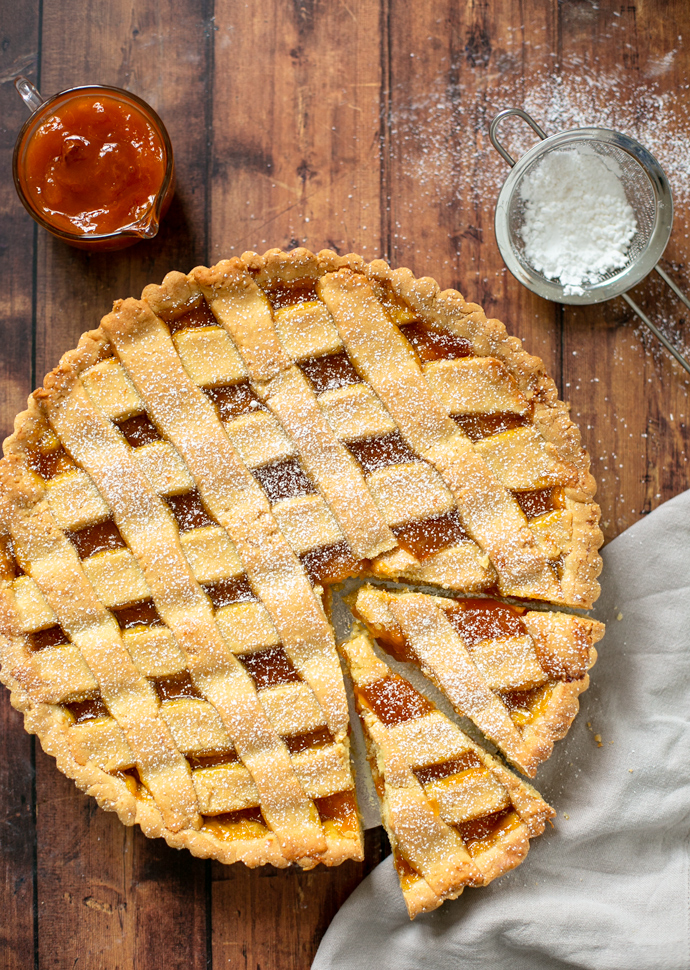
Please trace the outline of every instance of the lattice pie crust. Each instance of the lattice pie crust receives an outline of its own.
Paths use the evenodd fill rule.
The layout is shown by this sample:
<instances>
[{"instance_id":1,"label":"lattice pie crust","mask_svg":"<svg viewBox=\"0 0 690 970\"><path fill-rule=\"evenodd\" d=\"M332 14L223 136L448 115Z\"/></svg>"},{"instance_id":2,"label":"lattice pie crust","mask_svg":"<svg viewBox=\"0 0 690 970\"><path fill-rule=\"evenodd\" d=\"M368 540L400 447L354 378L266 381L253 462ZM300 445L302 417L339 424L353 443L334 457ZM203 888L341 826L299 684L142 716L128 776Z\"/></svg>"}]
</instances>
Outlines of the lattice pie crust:
<instances>
[{"instance_id":1,"label":"lattice pie crust","mask_svg":"<svg viewBox=\"0 0 690 970\"><path fill-rule=\"evenodd\" d=\"M333 632L322 607L323 590L351 575L420 582L460 593L586 608L596 599L601 537L588 458L551 380L502 325L452 291L381 262L300 249L236 258L146 287L141 300L121 300L46 379L17 420L0 465L1 596L0 673L25 721L64 772L123 820L194 854L253 865L334 864L363 854L349 753L347 703ZM436 598L395 597L383 603L371 588L361 591L356 610L385 637L401 628L414 658L522 769L531 774L575 713L568 701L527 729L505 705L505 690L525 690L526 682L497 683L500 659L472 660L496 709L503 704L503 732L480 720L449 689L443 662L430 659L425 616L468 666L468 650ZM594 643L592 623L530 609L520 649L558 656L562 622L573 622ZM528 689L568 689L573 697L587 684L584 668L579 679L531 682Z\"/></svg>"}]
</instances>

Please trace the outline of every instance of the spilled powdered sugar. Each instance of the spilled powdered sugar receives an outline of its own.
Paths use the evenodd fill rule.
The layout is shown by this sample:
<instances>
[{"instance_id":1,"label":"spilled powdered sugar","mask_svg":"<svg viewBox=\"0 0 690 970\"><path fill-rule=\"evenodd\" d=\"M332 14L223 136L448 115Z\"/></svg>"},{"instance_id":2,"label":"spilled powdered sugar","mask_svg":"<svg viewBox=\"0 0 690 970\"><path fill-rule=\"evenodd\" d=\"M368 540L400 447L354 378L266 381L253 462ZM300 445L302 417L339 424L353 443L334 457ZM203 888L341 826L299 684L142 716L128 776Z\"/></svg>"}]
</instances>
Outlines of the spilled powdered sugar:
<instances>
[{"instance_id":1,"label":"spilled powdered sugar","mask_svg":"<svg viewBox=\"0 0 690 970\"><path fill-rule=\"evenodd\" d=\"M625 266L630 243L636 231L637 223L633 210L627 199L614 161L585 150L551 151L523 179L520 186L520 196L524 204L524 219L520 232L525 245L525 257L537 272L562 284L566 295L585 293L584 284L597 282L612 271Z\"/></svg>"}]
</instances>

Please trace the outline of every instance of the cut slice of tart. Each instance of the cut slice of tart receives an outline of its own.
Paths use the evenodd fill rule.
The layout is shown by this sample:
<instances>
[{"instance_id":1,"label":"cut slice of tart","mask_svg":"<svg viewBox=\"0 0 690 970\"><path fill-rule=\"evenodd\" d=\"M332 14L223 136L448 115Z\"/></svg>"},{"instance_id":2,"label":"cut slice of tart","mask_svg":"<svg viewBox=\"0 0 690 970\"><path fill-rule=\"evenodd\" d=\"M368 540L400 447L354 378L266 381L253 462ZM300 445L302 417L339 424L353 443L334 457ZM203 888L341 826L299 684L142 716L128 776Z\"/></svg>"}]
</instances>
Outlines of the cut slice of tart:
<instances>
[{"instance_id":1,"label":"cut slice of tart","mask_svg":"<svg viewBox=\"0 0 690 970\"><path fill-rule=\"evenodd\" d=\"M350 598L350 606L385 650L397 659L413 662L443 691L459 714L470 718L513 764L532 778L539 764L550 756L554 742L565 736L579 708L578 696L589 686L588 671L596 660L595 645L605 633L603 623L565 613L529 610L489 599L456 599L382 589L366 585Z\"/></svg>"},{"instance_id":2,"label":"cut slice of tart","mask_svg":"<svg viewBox=\"0 0 690 970\"><path fill-rule=\"evenodd\" d=\"M364 730L372 773L402 890L410 917L439 907L445 899L456 898L466 886L483 886L521 863L528 852L530 839L543 833L545 822L556 814L532 787L518 778L475 743L404 678L396 674L375 654L370 637L358 627L340 648L354 683L356 704Z\"/></svg>"}]
</instances>

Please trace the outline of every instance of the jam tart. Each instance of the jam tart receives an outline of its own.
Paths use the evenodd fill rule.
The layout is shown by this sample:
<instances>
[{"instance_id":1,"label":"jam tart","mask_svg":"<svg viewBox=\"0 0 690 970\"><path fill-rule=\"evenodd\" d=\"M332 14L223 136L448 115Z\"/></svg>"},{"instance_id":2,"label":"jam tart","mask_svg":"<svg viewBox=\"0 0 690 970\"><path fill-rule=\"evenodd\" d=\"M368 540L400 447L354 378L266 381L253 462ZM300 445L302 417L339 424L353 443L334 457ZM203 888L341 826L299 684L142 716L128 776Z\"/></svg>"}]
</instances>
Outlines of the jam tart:
<instances>
[{"instance_id":1,"label":"jam tart","mask_svg":"<svg viewBox=\"0 0 690 970\"><path fill-rule=\"evenodd\" d=\"M488 599L454 599L417 593L392 591L365 586L350 600L354 614L362 620L383 649L396 659L413 663L444 693L460 716L469 718L509 761L532 778L539 764L550 756L555 741L565 736L579 708L579 695L590 685L588 671L597 660L595 645L604 635L603 623L571 614L531 610Z\"/></svg>"},{"instance_id":2,"label":"jam tart","mask_svg":"<svg viewBox=\"0 0 690 970\"><path fill-rule=\"evenodd\" d=\"M137 299L117 300L112 311L65 356L19 415L0 464L0 674L25 722L65 774L128 824L201 856L250 865L334 864L363 854L350 762L346 697L334 636L322 604L323 591L351 575L422 582L466 594L492 594L587 609L597 596L601 536L588 457L553 383L503 326L456 293L377 260L297 249L245 255L188 274L172 273Z\"/></svg>"},{"instance_id":3,"label":"jam tart","mask_svg":"<svg viewBox=\"0 0 690 970\"><path fill-rule=\"evenodd\" d=\"M521 863L529 849L529 839L542 834L546 821L556 813L535 791L473 741L404 678L396 673L374 653L372 640L357 627L340 648L353 681L356 705L364 731L369 760L384 822L392 846L394 862L410 917L439 907L446 899L458 897L466 886L483 886Z\"/></svg>"}]
</instances>

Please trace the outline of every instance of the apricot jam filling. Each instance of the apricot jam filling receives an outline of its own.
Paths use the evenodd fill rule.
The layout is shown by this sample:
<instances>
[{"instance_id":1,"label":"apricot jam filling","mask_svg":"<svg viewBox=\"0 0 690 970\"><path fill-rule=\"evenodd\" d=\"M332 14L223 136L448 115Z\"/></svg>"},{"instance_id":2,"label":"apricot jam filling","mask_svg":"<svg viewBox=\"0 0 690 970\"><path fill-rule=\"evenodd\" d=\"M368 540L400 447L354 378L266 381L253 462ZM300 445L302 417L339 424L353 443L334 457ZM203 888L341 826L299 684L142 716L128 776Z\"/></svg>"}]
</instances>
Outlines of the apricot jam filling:
<instances>
[{"instance_id":1,"label":"apricot jam filling","mask_svg":"<svg viewBox=\"0 0 690 970\"><path fill-rule=\"evenodd\" d=\"M206 300L202 299L199 303L184 314L167 322L171 335L181 330L212 326L218 326L218 323L211 310Z\"/></svg>"},{"instance_id":2,"label":"apricot jam filling","mask_svg":"<svg viewBox=\"0 0 690 970\"><path fill-rule=\"evenodd\" d=\"M526 517L530 519L555 510L565 508L565 500L562 488L547 488L542 489L512 493Z\"/></svg>"},{"instance_id":3,"label":"apricot jam filling","mask_svg":"<svg viewBox=\"0 0 690 970\"><path fill-rule=\"evenodd\" d=\"M351 576L358 575L361 568L361 562L355 558L348 543L344 540L335 544L310 550L300 555L300 560L312 585L332 584L340 582Z\"/></svg>"},{"instance_id":4,"label":"apricot jam filling","mask_svg":"<svg viewBox=\"0 0 690 970\"><path fill-rule=\"evenodd\" d=\"M400 328L402 333L411 345L421 363L444 359L448 360L464 358L473 355L472 346L468 340L446 331L438 330L419 321L408 323L401 323Z\"/></svg>"},{"instance_id":5,"label":"apricot jam filling","mask_svg":"<svg viewBox=\"0 0 690 970\"><path fill-rule=\"evenodd\" d=\"M425 785L431 782L438 781L451 776L471 769L484 768L482 761L474 752L469 751L456 758L421 768L414 769L414 773L421 785Z\"/></svg>"},{"instance_id":6,"label":"apricot jam filling","mask_svg":"<svg viewBox=\"0 0 690 970\"><path fill-rule=\"evenodd\" d=\"M121 421L114 422L132 448L137 448L161 439L161 435L145 413L142 413Z\"/></svg>"},{"instance_id":7,"label":"apricot jam filling","mask_svg":"<svg viewBox=\"0 0 690 970\"><path fill-rule=\"evenodd\" d=\"M519 815L510 807L501 811L459 824L455 826L469 853L474 856L485 850L495 843L506 833L522 824Z\"/></svg>"},{"instance_id":8,"label":"apricot jam filling","mask_svg":"<svg viewBox=\"0 0 690 970\"><path fill-rule=\"evenodd\" d=\"M366 685L355 687L355 693L361 704L371 709L384 725L390 727L426 715L434 710L434 706L424 697L402 678L395 675L391 675Z\"/></svg>"},{"instance_id":9,"label":"apricot jam filling","mask_svg":"<svg viewBox=\"0 0 690 970\"><path fill-rule=\"evenodd\" d=\"M165 677L152 679L152 681L160 699L162 701L184 698L202 698L203 696L196 688L191 679L189 672L185 670L179 673Z\"/></svg>"},{"instance_id":10,"label":"apricot jam filling","mask_svg":"<svg viewBox=\"0 0 690 970\"><path fill-rule=\"evenodd\" d=\"M192 770L196 770L202 768L209 768L238 763L239 759L235 749L225 751L205 752L197 754L187 754L186 758L189 763Z\"/></svg>"},{"instance_id":11,"label":"apricot jam filling","mask_svg":"<svg viewBox=\"0 0 690 970\"><path fill-rule=\"evenodd\" d=\"M359 825L356 802L354 791L350 790L315 799L314 801L322 823L331 823L338 833L342 836L356 835L359 831Z\"/></svg>"},{"instance_id":12,"label":"apricot jam filling","mask_svg":"<svg viewBox=\"0 0 690 970\"><path fill-rule=\"evenodd\" d=\"M245 574L240 576L221 580L211 583L202 584L202 587L211 600L213 607L219 609L227 605L240 602L254 602L259 600L251 587Z\"/></svg>"},{"instance_id":13,"label":"apricot jam filling","mask_svg":"<svg viewBox=\"0 0 690 970\"><path fill-rule=\"evenodd\" d=\"M531 424L528 415L521 415L509 412L490 414L462 414L452 415L453 419L467 436L474 442L493 435Z\"/></svg>"},{"instance_id":14,"label":"apricot jam filling","mask_svg":"<svg viewBox=\"0 0 690 970\"><path fill-rule=\"evenodd\" d=\"M104 717L109 717L109 711L99 695L98 697L68 704L63 705L70 713L76 723L82 723Z\"/></svg>"},{"instance_id":15,"label":"apricot jam filling","mask_svg":"<svg viewBox=\"0 0 690 970\"><path fill-rule=\"evenodd\" d=\"M285 684L298 682L302 679L282 646L277 646L259 652L241 655L238 658L255 682L257 691Z\"/></svg>"},{"instance_id":16,"label":"apricot jam filling","mask_svg":"<svg viewBox=\"0 0 690 970\"><path fill-rule=\"evenodd\" d=\"M243 415L266 409L254 393L248 382L241 382L236 384L201 388L215 406L221 421L227 422Z\"/></svg>"},{"instance_id":17,"label":"apricot jam filling","mask_svg":"<svg viewBox=\"0 0 690 970\"><path fill-rule=\"evenodd\" d=\"M443 549L470 538L462 526L457 509L452 509L445 513L422 520L417 520L397 526L390 527L400 546L422 562L434 555Z\"/></svg>"},{"instance_id":18,"label":"apricot jam filling","mask_svg":"<svg viewBox=\"0 0 690 970\"><path fill-rule=\"evenodd\" d=\"M409 448L398 431L389 434L359 439L347 442L348 449L359 463L365 475L370 474L378 469L394 464L404 464L419 461L418 457Z\"/></svg>"},{"instance_id":19,"label":"apricot jam filling","mask_svg":"<svg viewBox=\"0 0 690 970\"><path fill-rule=\"evenodd\" d=\"M527 630L521 618L524 609L501 603L488 599L468 599L460 601L450 601L448 606L442 606L449 621L470 648L485 639L504 639L510 637L527 635Z\"/></svg>"},{"instance_id":20,"label":"apricot jam filling","mask_svg":"<svg viewBox=\"0 0 690 970\"><path fill-rule=\"evenodd\" d=\"M125 543L113 519L111 518L103 522L74 531L65 531L66 537L75 545L79 557L83 560L99 553L125 547Z\"/></svg>"},{"instance_id":21,"label":"apricot jam filling","mask_svg":"<svg viewBox=\"0 0 690 970\"><path fill-rule=\"evenodd\" d=\"M60 625L55 625L46 629L30 633L29 636L30 649L35 652L50 647L66 644L70 641Z\"/></svg>"},{"instance_id":22,"label":"apricot jam filling","mask_svg":"<svg viewBox=\"0 0 690 970\"><path fill-rule=\"evenodd\" d=\"M210 517L204 506L198 490L192 490L188 492L173 496L163 496L168 505L182 533L197 528L216 525L215 521Z\"/></svg>"},{"instance_id":23,"label":"apricot jam filling","mask_svg":"<svg viewBox=\"0 0 690 970\"><path fill-rule=\"evenodd\" d=\"M283 500L307 494L314 494L316 490L313 484L304 471L298 459L294 458L288 458L250 470L263 489L272 505Z\"/></svg>"},{"instance_id":24,"label":"apricot jam filling","mask_svg":"<svg viewBox=\"0 0 690 970\"><path fill-rule=\"evenodd\" d=\"M162 625L162 621L152 599L148 599L136 603L132 603L121 606L110 607L120 627L123 631L137 626L153 626Z\"/></svg>"},{"instance_id":25,"label":"apricot jam filling","mask_svg":"<svg viewBox=\"0 0 690 970\"><path fill-rule=\"evenodd\" d=\"M229 813L225 813L214 816L202 816L202 823L201 831L213 835L223 841L233 841L237 839L253 839L266 837L270 831L266 824L260 809L256 807Z\"/></svg>"},{"instance_id":26,"label":"apricot jam filling","mask_svg":"<svg viewBox=\"0 0 690 970\"><path fill-rule=\"evenodd\" d=\"M287 747L290 754L295 754L313 748L325 747L334 743L334 739L328 728L324 727L300 734L284 737L283 740Z\"/></svg>"},{"instance_id":27,"label":"apricot jam filling","mask_svg":"<svg viewBox=\"0 0 690 970\"><path fill-rule=\"evenodd\" d=\"M287 307L310 302L320 302L317 294L316 287L317 279L303 278L292 283L262 287L265 294L274 310L279 310Z\"/></svg>"},{"instance_id":28,"label":"apricot jam filling","mask_svg":"<svg viewBox=\"0 0 690 970\"><path fill-rule=\"evenodd\" d=\"M76 468L76 464L62 446L45 452L38 449L29 449L26 453L27 465L42 478L47 481L58 475Z\"/></svg>"},{"instance_id":29,"label":"apricot jam filling","mask_svg":"<svg viewBox=\"0 0 690 970\"><path fill-rule=\"evenodd\" d=\"M353 366L346 352L342 351L334 354L330 354L309 358L299 361L299 367L311 383L314 391L317 396L329 390L333 390L346 386L360 383L362 379Z\"/></svg>"}]
</instances>

